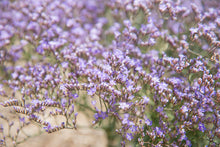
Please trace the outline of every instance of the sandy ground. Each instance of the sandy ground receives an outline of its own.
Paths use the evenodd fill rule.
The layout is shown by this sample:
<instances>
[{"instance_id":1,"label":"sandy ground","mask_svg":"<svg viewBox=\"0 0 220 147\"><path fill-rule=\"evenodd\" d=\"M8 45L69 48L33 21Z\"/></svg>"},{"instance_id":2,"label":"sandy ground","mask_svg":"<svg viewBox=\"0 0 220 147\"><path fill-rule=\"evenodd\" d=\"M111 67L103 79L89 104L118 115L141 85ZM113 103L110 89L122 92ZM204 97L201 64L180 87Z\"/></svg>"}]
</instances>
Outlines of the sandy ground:
<instances>
[{"instance_id":1,"label":"sandy ground","mask_svg":"<svg viewBox=\"0 0 220 147\"><path fill-rule=\"evenodd\" d=\"M65 147L107 147L107 141L105 132L102 130L91 129L87 129L69 130L65 129L51 134L43 133L42 135L35 137L31 138L25 142L18 145L18 147L62 147L60 146Z\"/></svg>"},{"instance_id":2,"label":"sandy ground","mask_svg":"<svg viewBox=\"0 0 220 147\"><path fill-rule=\"evenodd\" d=\"M23 132L19 133L18 141L21 141L28 136L25 135L34 136L29 138L25 141L17 145L19 147L73 147L107 147L108 143L107 136L104 130L100 129L95 129L91 127L92 121L87 118L83 113L79 113L78 117L77 118L77 122L78 126L82 126L79 128L76 129L78 130L72 129L63 129L53 133L48 134L47 132L43 132L43 133L39 135L35 135L42 131L42 128L40 132L39 126L32 124L27 126L23 128ZM19 125L18 116L14 113L12 113L13 108L0 106L0 113L7 117L10 121L14 121L14 124L11 129L10 132L13 136L15 133ZM8 134L9 133L7 121L4 120L0 118L0 125L3 125L4 129L4 134ZM14 146L11 140L12 139L7 139L7 145L8 147L12 147ZM58 117L55 119L51 121L58 121L59 123L63 119ZM1 102L5 99L1 97L0 97L0 102ZM0 139L2 138L2 134L0 132ZM56 123L58 122L53 122Z\"/></svg>"}]
</instances>

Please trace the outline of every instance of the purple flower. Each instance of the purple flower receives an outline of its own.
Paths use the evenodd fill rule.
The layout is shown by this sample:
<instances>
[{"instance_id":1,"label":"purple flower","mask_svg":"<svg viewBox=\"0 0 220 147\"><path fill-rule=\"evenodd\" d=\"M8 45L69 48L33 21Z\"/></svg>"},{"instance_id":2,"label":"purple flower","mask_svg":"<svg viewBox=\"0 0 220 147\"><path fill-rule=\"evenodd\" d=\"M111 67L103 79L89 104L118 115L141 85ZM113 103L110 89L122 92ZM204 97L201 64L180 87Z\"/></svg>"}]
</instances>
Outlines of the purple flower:
<instances>
[{"instance_id":1,"label":"purple flower","mask_svg":"<svg viewBox=\"0 0 220 147\"><path fill-rule=\"evenodd\" d=\"M96 92L96 87L94 87L89 90L87 90L88 95L89 95L93 96Z\"/></svg>"},{"instance_id":2,"label":"purple flower","mask_svg":"<svg viewBox=\"0 0 220 147\"><path fill-rule=\"evenodd\" d=\"M64 108L67 102L68 101L64 98L62 98L61 101L61 106Z\"/></svg>"},{"instance_id":3,"label":"purple flower","mask_svg":"<svg viewBox=\"0 0 220 147\"><path fill-rule=\"evenodd\" d=\"M45 81L51 81L53 79L52 75L47 75L46 74Z\"/></svg>"},{"instance_id":4,"label":"purple flower","mask_svg":"<svg viewBox=\"0 0 220 147\"><path fill-rule=\"evenodd\" d=\"M77 93L76 93L74 94L73 95L74 100L75 99L79 97Z\"/></svg>"},{"instance_id":5,"label":"purple flower","mask_svg":"<svg viewBox=\"0 0 220 147\"><path fill-rule=\"evenodd\" d=\"M162 112L163 111L163 107L159 106L158 106L156 110L158 112Z\"/></svg>"},{"instance_id":6,"label":"purple flower","mask_svg":"<svg viewBox=\"0 0 220 147\"><path fill-rule=\"evenodd\" d=\"M204 115L205 110L202 108L200 108L197 110L198 114L199 117L203 117L205 114Z\"/></svg>"},{"instance_id":7,"label":"purple flower","mask_svg":"<svg viewBox=\"0 0 220 147\"><path fill-rule=\"evenodd\" d=\"M131 100L136 96L132 95L131 95L127 98L130 100Z\"/></svg>"},{"instance_id":8,"label":"purple flower","mask_svg":"<svg viewBox=\"0 0 220 147\"><path fill-rule=\"evenodd\" d=\"M126 83L126 87L129 92L133 91L134 89L134 84L133 86L134 82L130 80L127 80Z\"/></svg>"},{"instance_id":9,"label":"purple flower","mask_svg":"<svg viewBox=\"0 0 220 147\"><path fill-rule=\"evenodd\" d=\"M51 124L49 124L43 128L47 131L45 132L50 132L48 131L52 129L52 128Z\"/></svg>"},{"instance_id":10,"label":"purple flower","mask_svg":"<svg viewBox=\"0 0 220 147\"><path fill-rule=\"evenodd\" d=\"M199 122L198 127L199 130L203 132L206 130L206 129L203 123Z\"/></svg>"},{"instance_id":11,"label":"purple flower","mask_svg":"<svg viewBox=\"0 0 220 147\"><path fill-rule=\"evenodd\" d=\"M121 73L120 73L117 78L123 82L125 82L127 79L127 75L125 75ZM132 85L128 84L127 87L131 86Z\"/></svg>"},{"instance_id":12,"label":"purple flower","mask_svg":"<svg viewBox=\"0 0 220 147\"><path fill-rule=\"evenodd\" d=\"M188 110L187 106L183 105L180 109L181 112L185 114L186 113L187 113L189 109Z\"/></svg>"},{"instance_id":13,"label":"purple flower","mask_svg":"<svg viewBox=\"0 0 220 147\"><path fill-rule=\"evenodd\" d=\"M150 99L148 97L144 96L142 96L143 100L144 105L145 104L149 104L148 103Z\"/></svg>"},{"instance_id":14,"label":"purple flower","mask_svg":"<svg viewBox=\"0 0 220 147\"><path fill-rule=\"evenodd\" d=\"M134 138L133 137L132 133L126 133L126 139L130 141Z\"/></svg>"},{"instance_id":15,"label":"purple flower","mask_svg":"<svg viewBox=\"0 0 220 147\"><path fill-rule=\"evenodd\" d=\"M25 117L19 117L19 121L24 124L25 122Z\"/></svg>"},{"instance_id":16,"label":"purple flower","mask_svg":"<svg viewBox=\"0 0 220 147\"><path fill-rule=\"evenodd\" d=\"M145 119L145 123L147 126L151 126L152 125L152 121L151 121L147 118Z\"/></svg>"},{"instance_id":17,"label":"purple flower","mask_svg":"<svg viewBox=\"0 0 220 147\"><path fill-rule=\"evenodd\" d=\"M132 132L136 132L138 130L138 126L134 125L131 125L130 129Z\"/></svg>"},{"instance_id":18,"label":"purple flower","mask_svg":"<svg viewBox=\"0 0 220 147\"><path fill-rule=\"evenodd\" d=\"M158 89L159 87L159 92L162 92L167 90L168 84L164 82L157 84L159 85Z\"/></svg>"},{"instance_id":19,"label":"purple flower","mask_svg":"<svg viewBox=\"0 0 220 147\"><path fill-rule=\"evenodd\" d=\"M11 74L12 78L15 79L18 77L18 73L16 72L15 72Z\"/></svg>"},{"instance_id":20,"label":"purple flower","mask_svg":"<svg viewBox=\"0 0 220 147\"><path fill-rule=\"evenodd\" d=\"M64 69L67 69L68 68L68 64L70 63L66 62L62 62L61 65Z\"/></svg>"},{"instance_id":21,"label":"purple flower","mask_svg":"<svg viewBox=\"0 0 220 147\"><path fill-rule=\"evenodd\" d=\"M152 76L152 80L153 84L156 84L160 82L160 79L158 77L154 76L153 78Z\"/></svg>"},{"instance_id":22,"label":"purple flower","mask_svg":"<svg viewBox=\"0 0 220 147\"><path fill-rule=\"evenodd\" d=\"M162 132L161 128L157 127L155 128L157 136L161 137L164 136L163 131Z\"/></svg>"},{"instance_id":23,"label":"purple flower","mask_svg":"<svg viewBox=\"0 0 220 147\"><path fill-rule=\"evenodd\" d=\"M103 111L96 113L95 112L94 117L96 120L100 119L104 119L109 116L107 114L106 112L101 112Z\"/></svg>"},{"instance_id":24,"label":"purple flower","mask_svg":"<svg viewBox=\"0 0 220 147\"><path fill-rule=\"evenodd\" d=\"M191 141L187 140L186 141L186 145L190 147L192 146Z\"/></svg>"},{"instance_id":25,"label":"purple flower","mask_svg":"<svg viewBox=\"0 0 220 147\"><path fill-rule=\"evenodd\" d=\"M13 111L18 114L20 122L25 124L34 122L46 126L45 130L49 133L65 128L76 128L77 114L74 110L76 106L87 108L94 112L94 123L98 123L107 118L117 124L112 126L112 132L116 130L117 134L122 137L121 146L128 146L135 138L134 142L142 146L191 146L191 141L199 139L187 134L188 130L195 132L195 128L203 133L201 140L201 146L208 144L212 146L216 136L219 136L218 106L220 94L219 87L220 68L219 61L220 34L219 30L220 24L218 0L207 1L197 0L193 3L189 0L180 0L176 1L168 0L156 0L152 1L140 0L111 0L107 1L97 0L82 0L78 2L71 0L61 0L41 2L34 0L13 1L5 0L0 0L0 95L7 100L1 103L4 107L13 107ZM59 126L51 126L49 122L44 122L42 117L49 111L51 117L62 114L67 123ZM0 144L6 145L5 137L9 136L14 143L17 136L12 137L1 129L0 136L2 136ZM1 115L1 119L10 125L11 119ZM77 94L85 94L89 95L85 99ZM83 102L91 101L91 106ZM209 124L213 127L204 127ZM73 124L69 123L71 118ZM145 140L146 136L150 139ZM21 131L22 127L17 129ZM149 120L148 116L152 116Z\"/></svg>"},{"instance_id":26,"label":"purple flower","mask_svg":"<svg viewBox=\"0 0 220 147\"><path fill-rule=\"evenodd\" d=\"M96 105L96 101L94 100L92 100L91 103L94 107Z\"/></svg>"},{"instance_id":27,"label":"purple flower","mask_svg":"<svg viewBox=\"0 0 220 147\"><path fill-rule=\"evenodd\" d=\"M122 124L126 124L130 126L130 125L134 125L134 123L133 122L129 120L129 117L130 115L126 113L125 115L124 113L124 119L122 120Z\"/></svg>"}]
</instances>

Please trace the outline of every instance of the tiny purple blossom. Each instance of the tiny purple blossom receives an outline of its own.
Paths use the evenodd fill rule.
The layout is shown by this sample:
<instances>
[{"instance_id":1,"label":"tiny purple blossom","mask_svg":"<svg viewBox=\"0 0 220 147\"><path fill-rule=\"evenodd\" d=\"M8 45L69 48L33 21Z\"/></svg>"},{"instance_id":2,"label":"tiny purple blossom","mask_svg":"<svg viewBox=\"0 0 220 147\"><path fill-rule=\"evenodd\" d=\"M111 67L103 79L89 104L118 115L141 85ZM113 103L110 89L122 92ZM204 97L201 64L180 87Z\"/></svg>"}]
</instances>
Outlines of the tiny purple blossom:
<instances>
[{"instance_id":1,"label":"tiny purple blossom","mask_svg":"<svg viewBox=\"0 0 220 147\"><path fill-rule=\"evenodd\" d=\"M163 132L162 132L161 128L157 127L154 129L156 130L156 134L161 137L163 136Z\"/></svg>"},{"instance_id":2,"label":"tiny purple blossom","mask_svg":"<svg viewBox=\"0 0 220 147\"><path fill-rule=\"evenodd\" d=\"M62 62L61 65L64 69L67 69L68 68L68 64L70 63L66 62Z\"/></svg>"},{"instance_id":3,"label":"tiny purple blossom","mask_svg":"<svg viewBox=\"0 0 220 147\"><path fill-rule=\"evenodd\" d=\"M148 104L149 100L149 98L145 96L142 96L144 104Z\"/></svg>"},{"instance_id":4,"label":"tiny purple blossom","mask_svg":"<svg viewBox=\"0 0 220 147\"><path fill-rule=\"evenodd\" d=\"M77 93L76 93L74 94L73 95L74 100L75 99L79 97Z\"/></svg>"},{"instance_id":5,"label":"tiny purple blossom","mask_svg":"<svg viewBox=\"0 0 220 147\"><path fill-rule=\"evenodd\" d=\"M132 133L126 133L126 136L127 140L131 141L133 138L133 137Z\"/></svg>"},{"instance_id":6,"label":"tiny purple blossom","mask_svg":"<svg viewBox=\"0 0 220 147\"><path fill-rule=\"evenodd\" d=\"M159 106L158 106L156 110L158 112L162 112L163 111L163 107Z\"/></svg>"},{"instance_id":7,"label":"tiny purple blossom","mask_svg":"<svg viewBox=\"0 0 220 147\"><path fill-rule=\"evenodd\" d=\"M68 101L64 98L61 99L61 104L63 108L64 108L67 102Z\"/></svg>"},{"instance_id":8,"label":"tiny purple blossom","mask_svg":"<svg viewBox=\"0 0 220 147\"><path fill-rule=\"evenodd\" d=\"M155 75L152 79L152 82L155 84L160 82L160 79L157 77Z\"/></svg>"},{"instance_id":9,"label":"tiny purple blossom","mask_svg":"<svg viewBox=\"0 0 220 147\"><path fill-rule=\"evenodd\" d=\"M87 90L88 95L94 96L92 95L94 95L96 91L96 87L94 87L89 90Z\"/></svg>"},{"instance_id":10,"label":"tiny purple blossom","mask_svg":"<svg viewBox=\"0 0 220 147\"><path fill-rule=\"evenodd\" d=\"M129 114L125 113L127 114L124 114L124 119L122 120L122 124L133 125L135 124L133 122L129 120Z\"/></svg>"},{"instance_id":11,"label":"tiny purple blossom","mask_svg":"<svg viewBox=\"0 0 220 147\"><path fill-rule=\"evenodd\" d=\"M91 103L94 107L96 105L96 101L94 100L92 100Z\"/></svg>"},{"instance_id":12,"label":"tiny purple blossom","mask_svg":"<svg viewBox=\"0 0 220 147\"><path fill-rule=\"evenodd\" d=\"M23 123L25 123L25 117L19 117L19 121Z\"/></svg>"},{"instance_id":13,"label":"tiny purple blossom","mask_svg":"<svg viewBox=\"0 0 220 147\"><path fill-rule=\"evenodd\" d=\"M145 123L147 126L151 126L152 125L152 121L151 121L147 118L146 120L145 118Z\"/></svg>"},{"instance_id":14,"label":"tiny purple blossom","mask_svg":"<svg viewBox=\"0 0 220 147\"><path fill-rule=\"evenodd\" d=\"M189 109L188 110L187 105L186 107L185 105L180 108L180 109L182 113L187 113Z\"/></svg>"},{"instance_id":15,"label":"tiny purple blossom","mask_svg":"<svg viewBox=\"0 0 220 147\"><path fill-rule=\"evenodd\" d=\"M51 124L49 124L43 128L47 131L45 132L50 132L48 131L52 129L52 128Z\"/></svg>"},{"instance_id":16,"label":"tiny purple blossom","mask_svg":"<svg viewBox=\"0 0 220 147\"><path fill-rule=\"evenodd\" d=\"M206 129L203 123L200 122L198 125L198 129L203 132L206 130Z\"/></svg>"},{"instance_id":17,"label":"tiny purple blossom","mask_svg":"<svg viewBox=\"0 0 220 147\"><path fill-rule=\"evenodd\" d=\"M18 73L16 72L15 72L11 74L12 78L15 79L18 77Z\"/></svg>"},{"instance_id":18,"label":"tiny purple blossom","mask_svg":"<svg viewBox=\"0 0 220 147\"><path fill-rule=\"evenodd\" d=\"M137 126L133 125L131 125L130 129L132 132L136 132L138 128Z\"/></svg>"},{"instance_id":19,"label":"tiny purple blossom","mask_svg":"<svg viewBox=\"0 0 220 147\"><path fill-rule=\"evenodd\" d=\"M131 95L127 98L130 100L131 100L136 96L132 95Z\"/></svg>"},{"instance_id":20,"label":"tiny purple blossom","mask_svg":"<svg viewBox=\"0 0 220 147\"><path fill-rule=\"evenodd\" d=\"M168 84L164 82L163 82L159 84L159 87L160 91L166 90L168 86Z\"/></svg>"}]
</instances>

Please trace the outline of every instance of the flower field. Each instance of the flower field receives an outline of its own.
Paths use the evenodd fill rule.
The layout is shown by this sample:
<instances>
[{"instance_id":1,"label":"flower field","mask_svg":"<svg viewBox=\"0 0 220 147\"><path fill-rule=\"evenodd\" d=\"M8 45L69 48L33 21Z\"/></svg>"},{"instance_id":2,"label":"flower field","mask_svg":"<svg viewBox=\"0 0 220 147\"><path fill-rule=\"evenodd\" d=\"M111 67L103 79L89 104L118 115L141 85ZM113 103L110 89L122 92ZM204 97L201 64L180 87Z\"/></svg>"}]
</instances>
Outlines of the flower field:
<instances>
[{"instance_id":1,"label":"flower field","mask_svg":"<svg viewBox=\"0 0 220 147\"><path fill-rule=\"evenodd\" d=\"M186 146L207 146L216 147L220 145L220 20L220 0L105 0L0 0L0 123L0 146L16 146L27 141L32 135L24 135L27 127L31 129L33 125L38 128L34 136L39 136L46 131L49 135L65 130L78 131L81 127L78 116L83 114L89 123L88 127L95 130L101 129L106 133L109 147L126 146L151 146L160 147L169 146L173 147Z\"/></svg>"}]
</instances>

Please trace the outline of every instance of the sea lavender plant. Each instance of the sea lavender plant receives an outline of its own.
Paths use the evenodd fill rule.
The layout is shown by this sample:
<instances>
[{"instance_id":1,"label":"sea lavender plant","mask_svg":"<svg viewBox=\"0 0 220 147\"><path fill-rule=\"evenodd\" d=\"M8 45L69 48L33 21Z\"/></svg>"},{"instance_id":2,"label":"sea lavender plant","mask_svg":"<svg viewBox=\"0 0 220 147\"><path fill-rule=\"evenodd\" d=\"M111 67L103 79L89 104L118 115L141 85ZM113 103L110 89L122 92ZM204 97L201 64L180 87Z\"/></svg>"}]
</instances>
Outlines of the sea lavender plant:
<instances>
[{"instance_id":1,"label":"sea lavender plant","mask_svg":"<svg viewBox=\"0 0 220 147\"><path fill-rule=\"evenodd\" d=\"M83 0L79 1L73 0L21 0L12 1L2 0L0 6L0 83L1 111L0 144L4 146L17 145L27 140L31 136L26 136L23 141L18 139L22 129L31 124L37 124L41 128L40 135L42 130L51 133L64 129L78 129L77 118L78 112L86 113L93 118L92 127L101 127L106 131L109 141L109 146L124 146L128 145L153 146L220 146L220 63L219 59L220 37L220 3L216 0L207 1L203 0L180 0L176 1L166 0ZM15 121L5 114L6 109L15 114L20 126L12 134ZM49 120L57 116L61 116L60 122L55 125Z\"/></svg>"}]
</instances>

